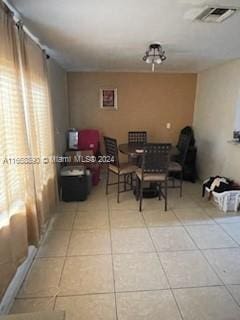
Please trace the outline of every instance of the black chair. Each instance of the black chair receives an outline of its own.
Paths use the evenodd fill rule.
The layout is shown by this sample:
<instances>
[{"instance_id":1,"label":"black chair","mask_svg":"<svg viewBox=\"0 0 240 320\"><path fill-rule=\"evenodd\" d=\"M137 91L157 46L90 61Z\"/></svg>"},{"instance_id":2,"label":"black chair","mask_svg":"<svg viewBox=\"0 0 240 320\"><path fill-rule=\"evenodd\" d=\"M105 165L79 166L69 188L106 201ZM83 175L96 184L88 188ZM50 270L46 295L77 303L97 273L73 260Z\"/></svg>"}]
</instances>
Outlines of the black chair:
<instances>
[{"instance_id":1,"label":"black chair","mask_svg":"<svg viewBox=\"0 0 240 320\"><path fill-rule=\"evenodd\" d=\"M183 169L183 180L194 182L197 178L196 160L197 154L197 149L195 146L195 142L194 133L192 127L188 126L186 126L180 131L179 138L177 146L181 145L182 138L186 135L190 136L190 142Z\"/></svg>"},{"instance_id":2,"label":"black chair","mask_svg":"<svg viewBox=\"0 0 240 320\"><path fill-rule=\"evenodd\" d=\"M128 143L131 144L139 144L143 145L147 143L147 132L145 131L129 131L128 134ZM137 166L140 166L141 164L141 157L137 156L129 156L128 161Z\"/></svg>"},{"instance_id":3,"label":"black chair","mask_svg":"<svg viewBox=\"0 0 240 320\"><path fill-rule=\"evenodd\" d=\"M143 144L147 143L147 132L145 131L129 131L128 134L128 143Z\"/></svg>"},{"instance_id":4,"label":"black chair","mask_svg":"<svg viewBox=\"0 0 240 320\"><path fill-rule=\"evenodd\" d=\"M171 161L169 165L169 168L170 178L173 182L172 186L168 186L171 188L179 188L180 190L180 197L182 197L182 188L183 180L184 166L186 159L186 157L188 152L191 139L191 136L182 134L177 146L178 150L179 150L179 154L175 159L175 161ZM179 177L180 182L177 186L175 183L175 176Z\"/></svg>"},{"instance_id":5,"label":"black chair","mask_svg":"<svg viewBox=\"0 0 240 320\"><path fill-rule=\"evenodd\" d=\"M167 199L168 177L168 172L170 152L171 148L171 144L162 144L153 143L145 145L142 157L142 167L136 170L137 180L137 198L140 199L139 207L139 211L142 211L143 188L143 184L145 181L155 183L158 187L158 197L160 201L162 196L165 201L165 211L167 211ZM163 185L164 193L162 189L162 184Z\"/></svg>"},{"instance_id":6,"label":"black chair","mask_svg":"<svg viewBox=\"0 0 240 320\"><path fill-rule=\"evenodd\" d=\"M118 151L118 147L117 140L113 138L107 137L104 136L104 142L105 146L106 154L109 158L110 163L109 161L107 164L107 169L106 190L106 194L108 194L108 186L115 185L119 186L118 187L117 196L117 201L119 204L119 193L129 191L133 189L133 175L135 172L137 168L136 166L131 164L132 163L122 163L120 164L119 160ZM111 183L109 182L110 174L111 173L117 176L117 182ZM123 190L120 190L120 184L123 184ZM121 181L120 177L123 177L123 180ZM127 188L127 185L130 185L130 188ZM130 177L130 179L127 178Z\"/></svg>"},{"instance_id":7,"label":"black chair","mask_svg":"<svg viewBox=\"0 0 240 320\"><path fill-rule=\"evenodd\" d=\"M194 146L195 142L194 133L192 127L188 126L184 127L180 132L178 141L177 145L177 149L181 144L182 142L182 138L184 140L185 135L190 136L190 146Z\"/></svg>"}]
</instances>

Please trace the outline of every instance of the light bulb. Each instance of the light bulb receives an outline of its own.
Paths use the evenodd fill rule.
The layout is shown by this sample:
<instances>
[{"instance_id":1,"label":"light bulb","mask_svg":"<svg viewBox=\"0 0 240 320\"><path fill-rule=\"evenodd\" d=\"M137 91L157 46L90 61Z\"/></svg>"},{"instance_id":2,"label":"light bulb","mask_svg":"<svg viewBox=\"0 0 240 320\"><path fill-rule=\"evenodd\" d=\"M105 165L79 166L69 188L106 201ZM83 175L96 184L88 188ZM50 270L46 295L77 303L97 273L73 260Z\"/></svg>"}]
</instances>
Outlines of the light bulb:
<instances>
[{"instance_id":1,"label":"light bulb","mask_svg":"<svg viewBox=\"0 0 240 320\"><path fill-rule=\"evenodd\" d=\"M155 59L155 61L157 64L161 64L162 62L161 58L159 57Z\"/></svg>"},{"instance_id":2,"label":"light bulb","mask_svg":"<svg viewBox=\"0 0 240 320\"><path fill-rule=\"evenodd\" d=\"M147 63L152 63L152 58L151 57L147 57L146 62Z\"/></svg>"}]
</instances>

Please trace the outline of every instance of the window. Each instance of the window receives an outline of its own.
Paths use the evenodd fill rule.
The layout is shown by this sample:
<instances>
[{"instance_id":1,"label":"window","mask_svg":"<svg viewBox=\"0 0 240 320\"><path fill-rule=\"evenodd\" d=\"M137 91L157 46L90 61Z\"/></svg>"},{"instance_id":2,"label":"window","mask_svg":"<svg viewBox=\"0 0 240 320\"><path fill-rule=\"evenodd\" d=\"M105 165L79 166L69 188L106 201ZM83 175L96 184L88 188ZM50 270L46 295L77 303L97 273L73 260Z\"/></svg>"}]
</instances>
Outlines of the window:
<instances>
[{"instance_id":1,"label":"window","mask_svg":"<svg viewBox=\"0 0 240 320\"><path fill-rule=\"evenodd\" d=\"M19 67L14 61L13 54L9 53L6 57L3 51L0 52L0 116L1 120L0 125L0 146L1 154L0 177L0 212L5 212L0 214L0 224L6 224L7 220L6 211L10 211L7 216L15 215L15 211L18 211L20 207L24 206L25 194L24 195L25 173L25 167L21 165L17 164L17 158L27 156L28 154L28 148L25 124L24 111L20 85L19 72Z\"/></svg>"},{"instance_id":2,"label":"window","mask_svg":"<svg viewBox=\"0 0 240 320\"><path fill-rule=\"evenodd\" d=\"M0 300L19 264L21 264L27 255L29 244L37 244L39 239L42 225L46 222L50 210L56 203L56 175L54 163L32 165L31 158L29 163L29 156L48 157L53 155L54 150L51 109L51 104L49 98L48 85L45 61L42 50L25 34L21 26L17 29L11 13L4 3L0 0L0 37L1 41L0 50L0 170L0 276Z\"/></svg>"}]
</instances>

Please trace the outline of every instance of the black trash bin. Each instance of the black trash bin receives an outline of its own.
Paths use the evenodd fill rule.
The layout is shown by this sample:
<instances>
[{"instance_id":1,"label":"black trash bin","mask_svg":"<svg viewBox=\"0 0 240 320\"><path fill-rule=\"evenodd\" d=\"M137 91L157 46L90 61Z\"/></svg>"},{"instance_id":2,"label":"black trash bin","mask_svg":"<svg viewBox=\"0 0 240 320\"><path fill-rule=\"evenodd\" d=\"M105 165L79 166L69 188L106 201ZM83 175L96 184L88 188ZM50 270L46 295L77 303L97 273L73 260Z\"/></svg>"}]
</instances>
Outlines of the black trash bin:
<instances>
[{"instance_id":1,"label":"black trash bin","mask_svg":"<svg viewBox=\"0 0 240 320\"><path fill-rule=\"evenodd\" d=\"M85 170L70 169L66 169L61 172L61 186L62 200L66 202L77 201L83 201L87 199L88 191L88 179Z\"/></svg>"}]
</instances>

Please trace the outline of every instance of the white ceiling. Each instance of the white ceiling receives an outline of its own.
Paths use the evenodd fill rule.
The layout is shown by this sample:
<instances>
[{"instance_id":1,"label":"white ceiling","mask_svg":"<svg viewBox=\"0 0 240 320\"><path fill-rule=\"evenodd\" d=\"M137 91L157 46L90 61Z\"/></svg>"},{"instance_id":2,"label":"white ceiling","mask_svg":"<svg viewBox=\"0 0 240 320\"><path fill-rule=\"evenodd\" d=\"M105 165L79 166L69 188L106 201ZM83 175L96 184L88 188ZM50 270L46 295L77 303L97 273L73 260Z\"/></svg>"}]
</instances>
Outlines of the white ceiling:
<instances>
[{"instance_id":1,"label":"white ceiling","mask_svg":"<svg viewBox=\"0 0 240 320\"><path fill-rule=\"evenodd\" d=\"M240 57L240 13L236 14L231 18L220 24L193 22L184 18L189 10L206 4L231 5L240 7L240 0L220 0L216 1L194 0L37 0L11 0L11 2L20 13L27 27L39 38L40 42L48 47L51 55L66 69L70 71L150 71L151 67L142 61L142 57L149 43L153 41L160 41L166 51L167 59L163 64L157 67L158 72L197 72L217 64Z\"/></svg>"}]
</instances>

